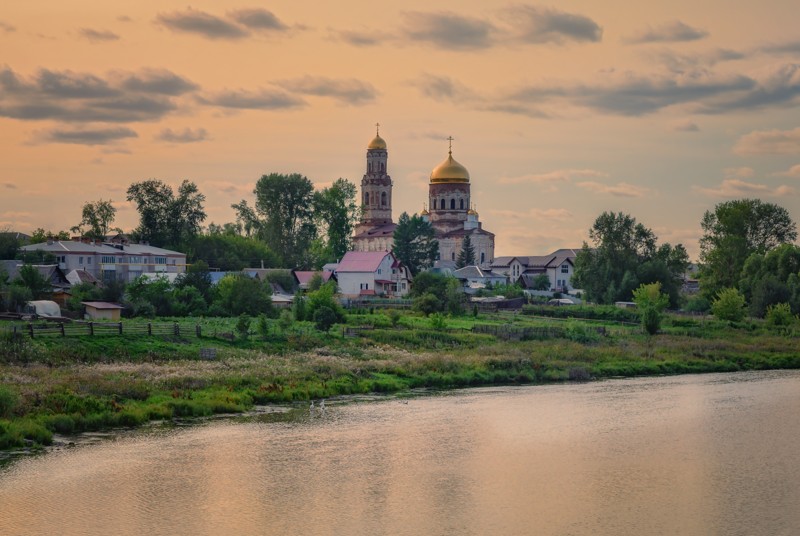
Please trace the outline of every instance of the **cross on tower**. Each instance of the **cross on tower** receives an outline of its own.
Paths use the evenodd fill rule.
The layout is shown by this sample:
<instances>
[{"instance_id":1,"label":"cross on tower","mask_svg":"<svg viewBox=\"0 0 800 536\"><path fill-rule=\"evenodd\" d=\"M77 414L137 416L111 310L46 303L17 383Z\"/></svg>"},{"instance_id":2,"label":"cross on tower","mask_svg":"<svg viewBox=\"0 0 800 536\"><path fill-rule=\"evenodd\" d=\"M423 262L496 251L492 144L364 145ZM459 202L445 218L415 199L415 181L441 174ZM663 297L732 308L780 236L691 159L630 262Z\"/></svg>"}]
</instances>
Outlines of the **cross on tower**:
<instances>
[{"instance_id":1,"label":"cross on tower","mask_svg":"<svg viewBox=\"0 0 800 536\"><path fill-rule=\"evenodd\" d=\"M380 124L378 123L375 124L376 128L376 136L379 135L379 128Z\"/></svg>"},{"instance_id":2,"label":"cross on tower","mask_svg":"<svg viewBox=\"0 0 800 536\"><path fill-rule=\"evenodd\" d=\"M452 154L452 141L455 139L451 136L450 135L447 139L449 142L449 154Z\"/></svg>"}]
</instances>

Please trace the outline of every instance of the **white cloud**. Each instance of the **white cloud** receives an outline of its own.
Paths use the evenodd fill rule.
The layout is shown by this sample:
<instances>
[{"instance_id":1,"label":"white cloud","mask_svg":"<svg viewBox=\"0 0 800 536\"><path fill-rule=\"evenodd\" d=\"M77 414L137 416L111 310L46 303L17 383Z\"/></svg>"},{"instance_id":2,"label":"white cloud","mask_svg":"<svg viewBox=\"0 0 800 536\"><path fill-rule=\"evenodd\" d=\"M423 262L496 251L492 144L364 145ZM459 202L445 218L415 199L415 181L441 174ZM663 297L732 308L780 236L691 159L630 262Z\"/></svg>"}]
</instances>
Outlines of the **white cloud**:
<instances>
[{"instance_id":1,"label":"white cloud","mask_svg":"<svg viewBox=\"0 0 800 536\"><path fill-rule=\"evenodd\" d=\"M774 176L779 176L795 178L800 178L800 164L798 164L793 166L789 169L787 171L774 173Z\"/></svg>"},{"instance_id":2,"label":"white cloud","mask_svg":"<svg viewBox=\"0 0 800 536\"><path fill-rule=\"evenodd\" d=\"M525 183L542 184L550 184L562 182L568 182L574 178L601 178L608 177L608 174L600 171L589 169L561 169L543 173L531 174L509 177L501 177L498 182L502 184L521 184Z\"/></svg>"},{"instance_id":3,"label":"white cloud","mask_svg":"<svg viewBox=\"0 0 800 536\"><path fill-rule=\"evenodd\" d=\"M608 185L592 181L578 182L576 185L582 188L595 193L607 194L619 197L629 197L640 198L646 196L650 191L649 189L627 183L620 182L615 185Z\"/></svg>"},{"instance_id":4,"label":"white cloud","mask_svg":"<svg viewBox=\"0 0 800 536\"><path fill-rule=\"evenodd\" d=\"M725 179L739 179L752 177L755 173L753 169L749 167L733 167L724 169L724 175Z\"/></svg>"},{"instance_id":5,"label":"white cloud","mask_svg":"<svg viewBox=\"0 0 800 536\"><path fill-rule=\"evenodd\" d=\"M710 197L727 197L770 196L775 197L793 195L797 193L795 189L789 186L783 185L773 188L763 184L748 182L733 178L723 180L719 186L711 188L695 187L694 189Z\"/></svg>"},{"instance_id":6,"label":"white cloud","mask_svg":"<svg viewBox=\"0 0 800 536\"><path fill-rule=\"evenodd\" d=\"M788 154L800 154L800 127L790 130L783 130L754 131L739 138L733 149L734 154L745 155Z\"/></svg>"}]
</instances>

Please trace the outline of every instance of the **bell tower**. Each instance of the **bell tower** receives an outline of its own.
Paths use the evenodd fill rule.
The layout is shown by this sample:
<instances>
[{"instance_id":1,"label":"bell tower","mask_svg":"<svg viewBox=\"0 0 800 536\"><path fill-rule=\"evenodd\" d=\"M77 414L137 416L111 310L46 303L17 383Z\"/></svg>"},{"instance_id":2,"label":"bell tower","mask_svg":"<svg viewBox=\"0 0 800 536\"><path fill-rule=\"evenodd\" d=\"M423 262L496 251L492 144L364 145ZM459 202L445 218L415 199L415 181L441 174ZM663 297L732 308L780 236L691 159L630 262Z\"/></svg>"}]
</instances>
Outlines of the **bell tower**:
<instances>
[{"instance_id":1,"label":"bell tower","mask_svg":"<svg viewBox=\"0 0 800 536\"><path fill-rule=\"evenodd\" d=\"M387 165L388 155L386 142L379 136L379 122L376 126L376 135L367 147L366 164L366 172L361 181L361 199L362 215L360 224L374 226L392 223L392 188L393 184L391 178L387 173Z\"/></svg>"}]
</instances>

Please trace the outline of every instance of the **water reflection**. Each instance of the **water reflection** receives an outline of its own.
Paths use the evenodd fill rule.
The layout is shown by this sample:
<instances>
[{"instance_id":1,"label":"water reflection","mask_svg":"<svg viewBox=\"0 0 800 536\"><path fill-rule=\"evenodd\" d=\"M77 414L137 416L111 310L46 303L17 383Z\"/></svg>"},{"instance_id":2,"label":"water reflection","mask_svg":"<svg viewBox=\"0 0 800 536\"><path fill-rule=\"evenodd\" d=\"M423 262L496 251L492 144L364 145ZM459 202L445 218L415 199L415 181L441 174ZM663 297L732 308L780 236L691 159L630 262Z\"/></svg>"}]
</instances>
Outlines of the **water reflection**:
<instances>
[{"instance_id":1,"label":"water reflection","mask_svg":"<svg viewBox=\"0 0 800 536\"><path fill-rule=\"evenodd\" d=\"M800 442L800 373L794 371L621 380L579 385L479 389L410 399L407 404L392 400L329 405L324 415L312 417L306 408L283 414L267 414L179 429L154 429L18 462L0 472L0 534L578 534L794 534L800 532L800 458L797 447Z\"/></svg>"}]
</instances>

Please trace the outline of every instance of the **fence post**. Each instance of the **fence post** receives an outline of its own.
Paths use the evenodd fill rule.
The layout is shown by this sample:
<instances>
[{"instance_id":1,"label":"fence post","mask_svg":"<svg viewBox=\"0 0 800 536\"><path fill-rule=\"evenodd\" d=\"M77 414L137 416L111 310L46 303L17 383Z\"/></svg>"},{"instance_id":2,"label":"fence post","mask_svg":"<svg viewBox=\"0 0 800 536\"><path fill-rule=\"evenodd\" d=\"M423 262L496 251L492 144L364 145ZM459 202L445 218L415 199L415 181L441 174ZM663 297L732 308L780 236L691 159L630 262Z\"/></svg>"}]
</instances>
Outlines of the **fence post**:
<instances>
[{"instance_id":1,"label":"fence post","mask_svg":"<svg viewBox=\"0 0 800 536\"><path fill-rule=\"evenodd\" d=\"M123 334L123 325L121 321L120 320L118 327L120 336L121 335Z\"/></svg>"},{"instance_id":2,"label":"fence post","mask_svg":"<svg viewBox=\"0 0 800 536\"><path fill-rule=\"evenodd\" d=\"M152 323L150 322L148 322L147 325L148 336L151 336L152 334Z\"/></svg>"},{"instance_id":3,"label":"fence post","mask_svg":"<svg viewBox=\"0 0 800 536\"><path fill-rule=\"evenodd\" d=\"M63 323L60 324L61 336L64 337L65 337L65 328Z\"/></svg>"},{"instance_id":4,"label":"fence post","mask_svg":"<svg viewBox=\"0 0 800 536\"><path fill-rule=\"evenodd\" d=\"M31 323L29 323L29 330L30 336L33 340L34 336L34 331L33 324Z\"/></svg>"},{"instance_id":5,"label":"fence post","mask_svg":"<svg viewBox=\"0 0 800 536\"><path fill-rule=\"evenodd\" d=\"M89 327L89 333L92 337L94 334L94 326L92 321L90 321L88 325Z\"/></svg>"}]
</instances>

